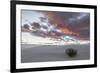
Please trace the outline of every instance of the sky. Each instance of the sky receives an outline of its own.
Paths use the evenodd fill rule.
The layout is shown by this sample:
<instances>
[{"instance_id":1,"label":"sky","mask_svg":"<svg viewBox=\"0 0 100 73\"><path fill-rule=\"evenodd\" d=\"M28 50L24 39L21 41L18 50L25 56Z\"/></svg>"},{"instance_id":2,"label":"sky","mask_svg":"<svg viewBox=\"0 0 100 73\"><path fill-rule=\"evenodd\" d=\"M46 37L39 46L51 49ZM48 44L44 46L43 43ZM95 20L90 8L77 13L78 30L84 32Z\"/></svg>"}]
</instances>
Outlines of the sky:
<instances>
[{"instance_id":1,"label":"sky","mask_svg":"<svg viewBox=\"0 0 100 73\"><path fill-rule=\"evenodd\" d=\"M22 32L27 32L36 34L37 36L56 37L67 36L76 37L74 38L89 40L90 36L90 13L78 12L62 12L48 11L44 11L28 10L23 10L21 11L22 23Z\"/></svg>"}]
</instances>

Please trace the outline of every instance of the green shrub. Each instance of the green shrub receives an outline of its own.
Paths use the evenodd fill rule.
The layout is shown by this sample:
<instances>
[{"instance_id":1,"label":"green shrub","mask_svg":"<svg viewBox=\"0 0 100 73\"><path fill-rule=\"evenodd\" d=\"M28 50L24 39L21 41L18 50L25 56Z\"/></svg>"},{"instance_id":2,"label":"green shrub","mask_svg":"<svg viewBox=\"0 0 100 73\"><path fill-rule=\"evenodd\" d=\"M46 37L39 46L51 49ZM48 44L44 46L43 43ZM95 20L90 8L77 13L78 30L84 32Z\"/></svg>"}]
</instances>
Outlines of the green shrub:
<instances>
[{"instance_id":1,"label":"green shrub","mask_svg":"<svg viewBox=\"0 0 100 73\"><path fill-rule=\"evenodd\" d=\"M65 51L68 56L71 57L75 57L77 54L77 50L76 50L72 48L67 48L69 49L65 49L67 50Z\"/></svg>"}]
</instances>

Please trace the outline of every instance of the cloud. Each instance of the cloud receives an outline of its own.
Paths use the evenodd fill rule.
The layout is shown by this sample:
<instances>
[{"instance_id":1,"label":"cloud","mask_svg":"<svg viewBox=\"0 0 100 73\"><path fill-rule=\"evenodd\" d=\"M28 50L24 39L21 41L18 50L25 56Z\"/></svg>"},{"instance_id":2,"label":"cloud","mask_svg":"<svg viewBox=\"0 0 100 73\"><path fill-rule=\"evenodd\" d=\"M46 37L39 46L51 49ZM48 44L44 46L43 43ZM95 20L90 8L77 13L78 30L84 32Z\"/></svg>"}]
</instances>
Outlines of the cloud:
<instances>
[{"instance_id":1,"label":"cloud","mask_svg":"<svg viewBox=\"0 0 100 73\"><path fill-rule=\"evenodd\" d=\"M25 22L26 17L30 22L36 22L38 23L40 28L38 28L38 31L43 31L41 32L46 34L44 35L47 35L52 36L50 35L59 36L64 35L68 36L66 35L74 36L78 38L82 38L86 39L88 38L89 40L90 34L90 15L89 13L77 12L62 12L46 11L32 11L34 10L30 11L24 11L26 10L22 11L22 25L24 25L27 21Z\"/></svg>"}]
</instances>

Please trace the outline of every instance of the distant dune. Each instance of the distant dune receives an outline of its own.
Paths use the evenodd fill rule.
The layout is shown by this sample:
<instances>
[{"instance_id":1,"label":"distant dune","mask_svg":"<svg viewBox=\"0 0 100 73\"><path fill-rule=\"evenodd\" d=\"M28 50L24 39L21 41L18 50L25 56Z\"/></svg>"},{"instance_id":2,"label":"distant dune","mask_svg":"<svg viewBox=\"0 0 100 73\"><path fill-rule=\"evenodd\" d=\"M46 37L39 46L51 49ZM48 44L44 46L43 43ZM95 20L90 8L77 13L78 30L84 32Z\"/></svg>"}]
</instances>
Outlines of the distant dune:
<instances>
[{"instance_id":1,"label":"distant dune","mask_svg":"<svg viewBox=\"0 0 100 73\"><path fill-rule=\"evenodd\" d=\"M22 63L31 62L41 62L56 61L62 61L77 60L83 60L90 59L90 44L78 45L68 45L64 46L66 45L61 46L51 45L44 45L40 46L42 45L27 44L22 44L21 55L21 61ZM65 54L65 50L68 48L75 48L78 52L77 56L73 58L70 57Z\"/></svg>"},{"instance_id":2,"label":"distant dune","mask_svg":"<svg viewBox=\"0 0 100 73\"><path fill-rule=\"evenodd\" d=\"M40 44L40 45L70 45L70 44L72 45L72 44L77 44L78 45L78 44L89 44L90 42L89 40L79 40L74 38L70 36L64 36L64 37L60 37L61 39L55 39L56 38L46 37L44 38L44 37L36 36L35 34L31 34L32 33L24 32L22 33L22 44L35 44L36 45ZM62 40L61 40L62 39ZM28 46L28 45L27 45Z\"/></svg>"}]
</instances>

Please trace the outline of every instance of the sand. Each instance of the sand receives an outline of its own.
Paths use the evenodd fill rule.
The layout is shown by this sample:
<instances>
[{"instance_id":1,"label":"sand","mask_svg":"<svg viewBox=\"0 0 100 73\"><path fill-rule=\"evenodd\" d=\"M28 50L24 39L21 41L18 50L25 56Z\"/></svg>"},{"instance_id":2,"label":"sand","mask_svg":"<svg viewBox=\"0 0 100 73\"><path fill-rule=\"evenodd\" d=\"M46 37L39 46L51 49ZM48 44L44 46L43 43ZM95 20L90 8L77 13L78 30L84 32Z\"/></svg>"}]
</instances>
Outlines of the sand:
<instances>
[{"instance_id":1,"label":"sand","mask_svg":"<svg viewBox=\"0 0 100 73\"><path fill-rule=\"evenodd\" d=\"M90 44L86 44L82 45L78 44L79 45L64 45L60 46L54 45L41 45L27 44L22 44L21 53L21 62L24 63L38 62L42 62L57 61L64 61L79 60L85 60L90 59ZM74 57L68 57L70 56L66 55L65 50L68 48L73 48L77 50L78 54Z\"/></svg>"}]
</instances>

